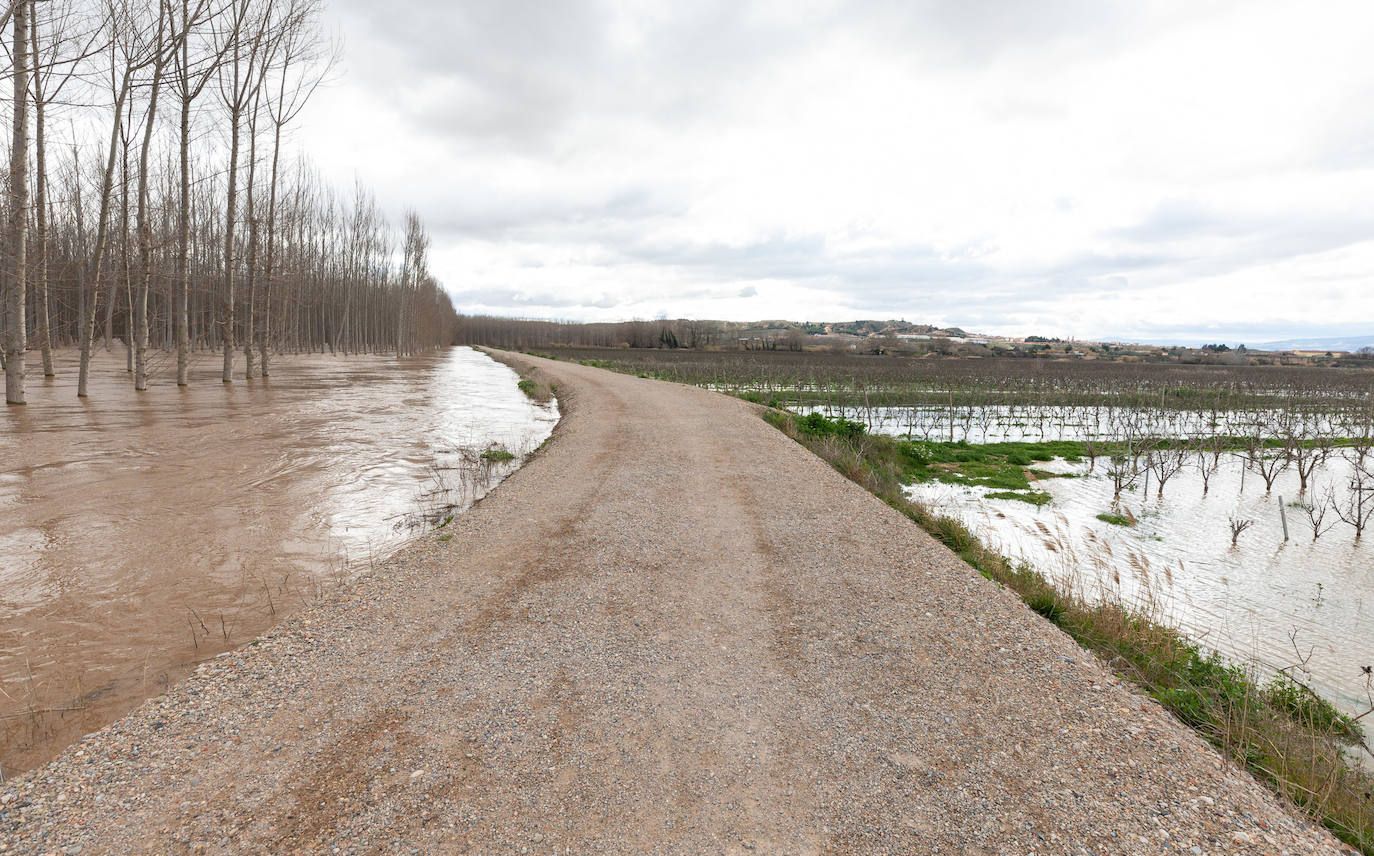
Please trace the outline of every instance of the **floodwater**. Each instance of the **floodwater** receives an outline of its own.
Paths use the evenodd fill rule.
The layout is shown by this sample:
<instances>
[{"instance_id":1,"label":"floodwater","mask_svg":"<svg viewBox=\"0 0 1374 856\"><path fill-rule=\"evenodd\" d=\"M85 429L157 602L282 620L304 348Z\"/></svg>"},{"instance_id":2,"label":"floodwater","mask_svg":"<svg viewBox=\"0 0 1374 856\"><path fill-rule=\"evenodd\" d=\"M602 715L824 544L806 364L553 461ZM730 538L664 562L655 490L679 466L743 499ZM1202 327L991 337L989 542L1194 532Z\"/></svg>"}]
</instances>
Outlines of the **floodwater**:
<instances>
[{"instance_id":1,"label":"floodwater","mask_svg":"<svg viewBox=\"0 0 1374 856\"><path fill-rule=\"evenodd\" d=\"M1346 494L1350 463L1336 456L1320 467L1306 497L1300 496L1296 473L1284 472L1267 494L1262 480L1235 456L1223 456L1204 495L1201 473L1191 464L1167 482L1163 498L1142 483L1123 495L1120 504L1139 521L1131 528L1100 521L1096 516L1113 509L1113 486L1100 459L1093 474L1087 465L1057 461L1036 467L1078 476L1040 480L1034 485L1054 498L1040 509L1024 502L986 498L984 489L929 483L908 487L915 500L962 521L989 546L1090 597L1121 598L1236 662L1255 664L1264 675L1286 667L1349 713L1361 713L1374 705L1363 668L1374 662L1374 528L1356 542L1353 529L1328 510L1322 525L1330 528L1315 541L1307 516L1294 502L1319 499L1327 487ZM1253 521L1232 546L1230 519ZM1282 496L1289 534L1285 542L1279 502Z\"/></svg>"},{"instance_id":2,"label":"floodwater","mask_svg":"<svg viewBox=\"0 0 1374 856\"><path fill-rule=\"evenodd\" d=\"M1374 661L1374 524L1356 541L1353 529L1328 508L1317 540L1305 512L1291 503L1320 504L1328 489L1339 503L1351 497L1351 463L1336 454L1315 471L1308 493L1302 496L1295 471L1283 471L1267 494L1261 477L1230 454L1222 455L1205 491L1197 457L1168 482L1162 499L1144 477L1121 500L1139 522L1130 528L1097 520L1097 514L1113 511L1113 488L1104 458L1096 463L1035 465L1078 477L1041 480L1033 486L1050 494L1052 502L1040 508L1020 501L988 498L986 489L933 483L909 486L908 493L922 503L963 522L985 543L1016 561L1024 561L1058 583L1087 596L1120 599L1181 630L1204 647L1269 674L1285 667L1351 714L1374 708L1374 684L1362 669ZM956 406L946 407L803 408L862 422L872 432L937 441L980 443L1232 435L1361 436L1368 432L1368 413L1357 410L1295 414L1279 409L1237 410L1143 410L1109 406ZM1231 545L1231 519L1254 522ZM1279 503L1283 497L1289 533L1285 542Z\"/></svg>"},{"instance_id":3,"label":"floodwater","mask_svg":"<svg viewBox=\"0 0 1374 856\"><path fill-rule=\"evenodd\" d=\"M1367 424L1367 413L1357 410L1292 414L1280 408L1224 411L1220 410L1157 409L1152 411L1110 406L1059 406L956 405L949 407L856 407L816 406L797 408L798 413L820 412L829 417L840 417L863 423L869 432L941 442L993 443L998 442L1088 441L1140 436L1159 437L1242 436L1277 437L1286 429L1298 436L1324 434L1339 436L1358 436Z\"/></svg>"},{"instance_id":4,"label":"floodwater","mask_svg":"<svg viewBox=\"0 0 1374 856\"><path fill-rule=\"evenodd\" d=\"M30 362L28 406L6 408L0 422L0 767L6 775L33 766L167 686L206 659L250 640L284 616L393 550L419 530L479 499L550 435L557 418L556 404L536 406L517 389L515 372L466 347L402 359L369 356L278 358L270 380L218 382L218 356L199 354L189 389L174 386L174 357L158 353L151 390L135 394L121 353L98 353L87 402L75 398L75 354L62 354L56 381L44 381ZM510 463L485 462L480 454L495 445L518 456Z\"/></svg>"}]
</instances>

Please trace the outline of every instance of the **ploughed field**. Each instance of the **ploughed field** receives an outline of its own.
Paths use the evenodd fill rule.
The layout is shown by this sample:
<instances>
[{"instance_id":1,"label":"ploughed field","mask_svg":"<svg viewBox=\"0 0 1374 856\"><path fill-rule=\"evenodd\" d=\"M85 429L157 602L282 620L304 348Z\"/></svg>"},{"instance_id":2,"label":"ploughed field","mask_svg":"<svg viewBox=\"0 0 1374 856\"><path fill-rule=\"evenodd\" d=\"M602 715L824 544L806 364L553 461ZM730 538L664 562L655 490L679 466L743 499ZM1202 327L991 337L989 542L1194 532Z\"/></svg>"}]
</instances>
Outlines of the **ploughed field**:
<instances>
[{"instance_id":1,"label":"ploughed field","mask_svg":"<svg viewBox=\"0 0 1374 856\"><path fill-rule=\"evenodd\" d=\"M7 775L32 766L164 688L207 658L246 642L289 613L392 551L419 530L432 528L485 493L549 435L557 418L556 405L536 406L517 389L513 371L466 347L409 357L279 357L270 380L219 382L217 355L204 354L187 390L174 387L169 364L147 392L136 395L124 370L124 354L99 352L87 402L75 397L75 354L60 362L57 381L30 380L28 406L6 408L0 428L0 700L0 767Z\"/></svg>"},{"instance_id":2,"label":"ploughed field","mask_svg":"<svg viewBox=\"0 0 1374 856\"><path fill-rule=\"evenodd\" d=\"M731 392L752 392L790 406L845 405L860 407L974 404L1165 406L1170 408L1235 409L1291 404L1334 406L1369 400L1374 388L1374 364L1365 361L1335 369L1315 366L1234 366L1040 358L933 358L847 353L771 351L596 348L535 348L561 360L599 364L622 371Z\"/></svg>"}]
</instances>

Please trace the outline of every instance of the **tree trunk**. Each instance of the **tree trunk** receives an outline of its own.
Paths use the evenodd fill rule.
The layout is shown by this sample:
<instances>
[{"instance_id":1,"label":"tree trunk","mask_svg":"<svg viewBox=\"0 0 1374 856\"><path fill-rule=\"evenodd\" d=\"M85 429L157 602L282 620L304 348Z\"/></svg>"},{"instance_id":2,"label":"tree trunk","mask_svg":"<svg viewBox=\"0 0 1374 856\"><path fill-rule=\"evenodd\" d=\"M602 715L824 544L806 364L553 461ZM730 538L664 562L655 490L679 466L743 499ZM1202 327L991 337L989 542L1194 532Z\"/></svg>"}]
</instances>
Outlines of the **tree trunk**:
<instances>
[{"instance_id":1,"label":"tree trunk","mask_svg":"<svg viewBox=\"0 0 1374 856\"><path fill-rule=\"evenodd\" d=\"M276 227L277 186L279 171L279 160L282 123L275 123L272 162L269 183L267 242L263 280L263 316L262 329L259 335L259 357L260 373L263 378L269 377L268 340L270 333L272 286L274 270L276 238L275 233Z\"/></svg>"},{"instance_id":2,"label":"tree trunk","mask_svg":"<svg viewBox=\"0 0 1374 856\"><path fill-rule=\"evenodd\" d=\"M10 170L10 238L13 261L12 274L5 297L6 317L4 343L6 400L8 404L25 404L26 296L27 283L26 250L29 206L27 153L28 149L28 88L29 0L21 0L13 7L13 133Z\"/></svg>"},{"instance_id":3,"label":"tree trunk","mask_svg":"<svg viewBox=\"0 0 1374 856\"><path fill-rule=\"evenodd\" d=\"M190 193L189 156L191 96L184 90L181 98L179 155L180 161L179 200L175 280L175 312L177 367L177 385L183 387L189 385L189 278ZM187 40L183 39L182 49L184 66L189 63ZM182 2L185 16L186 3Z\"/></svg>"},{"instance_id":4,"label":"tree trunk","mask_svg":"<svg viewBox=\"0 0 1374 856\"><path fill-rule=\"evenodd\" d=\"M166 55L162 45L165 32L165 7L160 6L156 48L158 52L154 67L145 128L139 164L137 212L140 263L139 280L134 308L135 372L135 391L147 390L147 352L149 341L148 302L152 271L152 240L148 196L149 157L157 113L157 108Z\"/></svg>"},{"instance_id":5,"label":"tree trunk","mask_svg":"<svg viewBox=\"0 0 1374 856\"><path fill-rule=\"evenodd\" d=\"M91 268L91 283L90 296L86 308L86 316L81 323L80 359L78 381L78 397L86 397L88 393L88 381L91 352L94 342L103 263L108 239L108 221L116 159L115 154L120 135L123 113L123 106L130 88L131 70L126 70L120 89L116 97L114 116L102 186L95 244Z\"/></svg>"},{"instance_id":6,"label":"tree trunk","mask_svg":"<svg viewBox=\"0 0 1374 856\"><path fill-rule=\"evenodd\" d=\"M224 299L221 336L223 351L222 382L231 384L234 348L233 328L234 316L234 231L237 197L237 165L239 149L239 115L234 111L231 115L231 135L224 245Z\"/></svg>"},{"instance_id":7,"label":"tree trunk","mask_svg":"<svg viewBox=\"0 0 1374 856\"><path fill-rule=\"evenodd\" d=\"M45 110L41 76L34 74L35 143L36 269L35 283L37 308L37 327L44 377L54 377L51 345L48 269L48 228L46 156ZM35 22L31 21L29 26L31 55L36 59L38 55L37 30Z\"/></svg>"},{"instance_id":8,"label":"tree trunk","mask_svg":"<svg viewBox=\"0 0 1374 856\"><path fill-rule=\"evenodd\" d=\"M249 136L249 163L247 179L245 220L248 230L247 263L247 302L243 348L245 359L245 379L252 379L254 375L254 339L256 331L257 291L256 271L259 233L256 215L256 170L257 160L256 151L258 112L259 105L257 95L250 115Z\"/></svg>"}]
</instances>

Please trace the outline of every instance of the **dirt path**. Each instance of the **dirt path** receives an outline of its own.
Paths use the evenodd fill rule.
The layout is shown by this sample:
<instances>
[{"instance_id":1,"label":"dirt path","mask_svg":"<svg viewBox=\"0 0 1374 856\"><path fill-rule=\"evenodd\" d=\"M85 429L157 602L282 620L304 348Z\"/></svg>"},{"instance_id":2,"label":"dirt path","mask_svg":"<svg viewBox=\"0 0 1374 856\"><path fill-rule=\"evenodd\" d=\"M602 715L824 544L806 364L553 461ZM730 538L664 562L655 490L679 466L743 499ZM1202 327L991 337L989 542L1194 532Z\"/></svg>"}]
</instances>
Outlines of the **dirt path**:
<instances>
[{"instance_id":1,"label":"dirt path","mask_svg":"<svg viewBox=\"0 0 1374 856\"><path fill-rule=\"evenodd\" d=\"M567 415L548 448L478 506L337 597L291 619L257 643L219 661L0 792L0 852L117 853L624 853L1336 853L1326 833L1287 814L1267 793L1149 702L1118 685L1068 639L896 514L760 420L750 406L723 396L578 366L540 362L560 388Z\"/></svg>"}]
</instances>

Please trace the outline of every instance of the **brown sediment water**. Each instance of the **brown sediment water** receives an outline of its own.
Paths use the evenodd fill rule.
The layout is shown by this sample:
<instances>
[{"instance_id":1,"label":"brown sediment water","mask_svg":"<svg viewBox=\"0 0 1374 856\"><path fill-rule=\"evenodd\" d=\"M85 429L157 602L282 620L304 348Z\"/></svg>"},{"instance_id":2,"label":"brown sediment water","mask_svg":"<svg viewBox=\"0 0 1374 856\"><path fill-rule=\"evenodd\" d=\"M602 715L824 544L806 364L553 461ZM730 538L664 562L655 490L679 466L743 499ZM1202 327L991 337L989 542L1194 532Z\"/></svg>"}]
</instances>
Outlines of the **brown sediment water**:
<instances>
[{"instance_id":1,"label":"brown sediment water","mask_svg":"<svg viewBox=\"0 0 1374 856\"><path fill-rule=\"evenodd\" d=\"M472 503L516 465L483 461L480 453L494 444L520 456L544 441L557 418L556 407L537 407L518 391L513 371L468 348L456 348L409 358L320 356L278 358L270 380L219 382L217 355L199 354L188 389L174 386L174 358L159 353L152 388L135 394L121 352L97 354L87 401L76 399L76 354L60 354L56 381L30 373L27 406L5 408L0 425L0 766L6 774L29 768L158 692L207 658L245 643L283 616L399 545L416 531Z\"/></svg>"}]
</instances>

